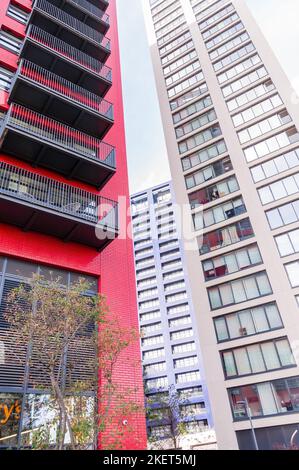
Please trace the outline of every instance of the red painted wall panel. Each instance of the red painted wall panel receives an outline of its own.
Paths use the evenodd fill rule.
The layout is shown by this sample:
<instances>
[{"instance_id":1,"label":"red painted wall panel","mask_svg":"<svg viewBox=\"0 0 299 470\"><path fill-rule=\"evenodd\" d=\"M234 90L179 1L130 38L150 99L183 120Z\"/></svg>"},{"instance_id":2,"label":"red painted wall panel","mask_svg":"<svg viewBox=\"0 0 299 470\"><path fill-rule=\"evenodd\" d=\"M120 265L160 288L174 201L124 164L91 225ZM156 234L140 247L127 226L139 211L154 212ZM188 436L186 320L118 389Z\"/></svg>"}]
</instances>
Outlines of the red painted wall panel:
<instances>
[{"instance_id":1,"label":"red painted wall panel","mask_svg":"<svg viewBox=\"0 0 299 470\"><path fill-rule=\"evenodd\" d=\"M118 239L108 246L101 254L102 267L101 278L101 287L106 296L112 312L124 326L138 328L138 317L136 301L135 278L132 237L128 236L124 239ZM116 193L126 197L126 207L129 208L129 192L127 166L125 134L120 61L117 21L116 0L111 0L107 11L111 18L111 25L108 35L111 39L112 45L112 53L107 63L113 70L113 85L106 98L114 104L115 124L104 139L109 143L117 145L117 172L110 182L103 188L102 195L112 199ZM138 340L125 355L123 365L117 373L118 378L125 388L137 388L132 399L142 406L144 401L143 393L140 346ZM124 446L130 449L146 448L146 429L144 417L140 416L128 418L129 425L134 423L134 432L126 437ZM127 228L131 219L127 216Z\"/></svg>"},{"instance_id":2,"label":"red painted wall panel","mask_svg":"<svg viewBox=\"0 0 299 470\"><path fill-rule=\"evenodd\" d=\"M65 243L52 237L31 232L25 233L17 228L0 223L0 253L81 272L99 277L101 290L106 296L112 315L118 319L120 324L126 327L138 327L138 322L135 289L135 278L133 256L133 249L131 237L114 241L100 254L96 251L88 247L73 243ZM107 12L110 16L111 24L107 36L111 38L112 46L112 53L107 63L113 70L113 86L105 98L114 104L115 124L104 139L116 147L117 163L117 172L99 194L116 200L120 196L124 196L126 201L126 207L129 208L129 196L124 123L120 65L116 11L116 0L111 0ZM143 392L139 340L127 350L121 367L116 372L116 376L124 389L134 389L133 401L143 405ZM130 424L134 423L134 431L124 436L124 448L131 449L141 449L146 447L146 429L144 416L127 417ZM49 177L95 192L93 188L75 181L70 181L50 171L39 169L35 169L21 161L0 153L0 159ZM5 15L10 0L0 0L0 26L14 31L18 35L22 36L24 32L24 26ZM0 48L0 63L13 70L17 68L17 56L4 49ZM5 109L7 105L7 94L0 90L0 109ZM18 0L13 3L24 7L29 10L31 4L30 0ZM126 217L125 224L129 224L130 218Z\"/></svg>"}]
</instances>

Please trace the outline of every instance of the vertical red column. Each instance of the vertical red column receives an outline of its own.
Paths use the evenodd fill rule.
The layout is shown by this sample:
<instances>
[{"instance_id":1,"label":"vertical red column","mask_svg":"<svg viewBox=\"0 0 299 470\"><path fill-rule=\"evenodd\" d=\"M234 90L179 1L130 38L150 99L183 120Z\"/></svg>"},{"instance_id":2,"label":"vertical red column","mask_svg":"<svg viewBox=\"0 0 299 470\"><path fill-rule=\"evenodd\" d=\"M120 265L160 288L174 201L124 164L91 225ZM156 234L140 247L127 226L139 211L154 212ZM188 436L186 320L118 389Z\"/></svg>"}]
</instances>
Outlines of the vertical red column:
<instances>
[{"instance_id":1,"label":"vertical red column","mask_svg":"<svg viewBox=\"0 0 299 470\"><path fill-rule=\"evenodd\" d=\"M0 223L0 253L6 256L19 257L27 260L88 274L98 276L100 280L100 289L106 296L112 316L118 319L121 327L138 329L138 324L132 242L131 236L114 240L100 255L95 249L75 243L66 243L54 237L34 232L24 233L17 227ZM116 147L117 163L117 169L116 173L99 194L115 200L120 196L125 198L127 209L129 205L129 196L126 151L119 51L116 4L115 0L111 0L107 13L110 15L111 27L106 35L111 38L111 54L107 62L113 72L113 85L105 98L114 104L115 123L104 140ZM143 406L143 392L140 349L138 340L125 351L125 357L115 375L124 393L129 390L134 390L131 399L134 404L138 403ZM146 431L145 420L141 413L136 416L127 416L128 424L134 423L134 432L129 425L130 434L125 432L122 447L126 449L146 449ZM40 168L34 169L28 164L16 158L5 154L0 149L0 160L28 170L94 193L96 189L76 181L70 181L52 171ZM0 27L20 37L25 37L25 26L6 15L9 0L0 0ZM3 48L0 48L0 65L12 71L17 69L18 56ZM6 91L0 90L0 111L8 108L7 99L8 95ZM15 4L20 6L30 12L31 0L16 0ZM128 215L124 224L129 224L130 220ZM107 431L113 434L113 427Z\"/></svg>"},{"instance_id":2,"label":"vertical red column","mask_svg":"<svg viewBox=\"0 0 299 470\"><path fill-rule=\"evenodd\" d=\"M121 237L116 240L101 253L101 292L106 295L109 307L113 316L117 318L121 327L138 329L138 317L136 299L135 277L132 238L128 229L126 238ZM110 181L103 189L102 194L109 198L115 199L119 196L125 197L127 214L126 219L127 228L132 220L128 215L128 210L130 202L129 193L126 150L124 119L118 34L116 0L111 0L107 11L110 16L111 25L107 35L111 38L111 55L107 63L112 69L113 77L113 85L106 97L114 106L114 114L115 122L105 139L109 143L113 144L116 148L117 162L117 172ZM131 397L133 403L139 403L142 408L144 401L141 364L141 357L139 341L135 341L125 353L124 360L116 372L116 379L121 384L123 389L135 390ZM129 431L124 438L123 447L129 449L146 449L146 431L145 420L141 413L136 416L127 416ZM124 214L122 213L122 223L124 223ZM133 423L134 431L130 429Z\"/></svg>"}]
</instances>

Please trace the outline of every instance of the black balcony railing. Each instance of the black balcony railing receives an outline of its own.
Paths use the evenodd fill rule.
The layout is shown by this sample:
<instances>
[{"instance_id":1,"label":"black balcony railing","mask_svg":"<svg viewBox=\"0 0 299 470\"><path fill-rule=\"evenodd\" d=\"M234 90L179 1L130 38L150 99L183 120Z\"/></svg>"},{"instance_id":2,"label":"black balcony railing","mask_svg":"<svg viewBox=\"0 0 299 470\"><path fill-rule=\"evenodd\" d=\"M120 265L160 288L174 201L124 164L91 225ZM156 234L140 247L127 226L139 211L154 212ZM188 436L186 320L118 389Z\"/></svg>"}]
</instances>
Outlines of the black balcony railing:
<instances>
[{"instance_id":1,"label":"black balcony railing","mask_svg":"<svg viewBox=\"0 0 299 470\"><path fill-rule=\"evenodd\" d=\"M97 18L108 25L110 24L110 19L108 14L104 12L99 8L88 1L86 0L65 0L70 4L74 4L79 7L82 11L86 12Z\"/></svg>"},{"instance_id":2,"label":"black balcony railing","mask_svg":"<svg viewBox=\"0 0 299 470\"><path fill-rule=\"evenodd\" d=\"M117 203L113 201L73 186L67 185L56 180L32 173L19 167L15 167L4 162L0 162L0 190L2 194L9 194L16 198L49 208L53 209L61 213L70 215L76 218L84 220L95 224L99 224L114 230L118 230L117 219ZM104 206L104 212L100 210Z\"/></svg>"},{"instance_id":3,"label":"black balcony railing","mask_svg":"<svg viewBox=\"0 0 299 470\"><path fill-rule=\"evenodd\" d=\"M114 173L116 168L115 148L100 140L38 113L16 104L12 103L0 129L0 138L3 151L30 162L35 165L43 166L59 172L65 175L99 187L103 186Z\"/></svg>"},{"instance_id":4,"label":"black balcony railing","mask_svg":"<svg viewBox=\"0 0 299 470\"><path fill-rule=\"evenodd\" d=\"M110 40L105 36L99 32L65 12L61 9L48 2L47 0L34 0L32 14L33 15L37 12L42 15L52 20L52 21L74 33L75 35L79 35L83 37L86 41L91 41L95 46L104 48L106 51L110 52Z\"/></svg>"},{"instance_id":5,"label":"black balcony railing","mask_svg":"<svg viewBox=\"0 0 299 470\"><path fill-rule=\"evenodd\" d=\"M74 65L82 67L91 72L97 74L105 80L112 82L112 70L100 61L87 54L49 33L34 25L30 25L28 29L25 41L29 38L41 46L49 49L53 52L74 63Z\"/></svg>"},{"instance_id":6,"label":"black balcony railing","mask_svg":"<svg viewBox=\"0 0 299 470\"><path fill-rule=\"evenodd\" d=\"M84 190L26 170L1 161L0 166L0 221L20 226L24 229L31 229L50 234L68 240L100 247L107 243L105 236L112 240L111 232L116 237L118 230L118 204L114 201L102 197ZM22 208L17 210L16 204Z\"/></svg>"},{"instance_id":7,"label":"black balcony railing","mask_svg":"<svg viewBox=\"0 0 299 470\"><path fill-rule=\"evenodd\" d=\"M7 122L11 125L17 128L44 140L47 140L70 151L75 154L87 157L97 162L103 163L113 169L116 167L115 156L115 148L96 138L69 127L61 123L16 104L12 104L7 115Z\"/></svg>"},{"instance_id":8,"label":"black balcony railing","mask_svg":"<svg viewBox=\"0 0 299 470\"><path fill-rule=\"evenodd\" d=\"M9 102L13 102L31 108L36 111L44 113L46 107L46 115L55 119L57 118L65 123L82 131L95 136L101 138L113 124L113 108L112 104L99 96L33 63L23 59L20 64L11 86L9 97Z\"/></svg>"}]
</instances>

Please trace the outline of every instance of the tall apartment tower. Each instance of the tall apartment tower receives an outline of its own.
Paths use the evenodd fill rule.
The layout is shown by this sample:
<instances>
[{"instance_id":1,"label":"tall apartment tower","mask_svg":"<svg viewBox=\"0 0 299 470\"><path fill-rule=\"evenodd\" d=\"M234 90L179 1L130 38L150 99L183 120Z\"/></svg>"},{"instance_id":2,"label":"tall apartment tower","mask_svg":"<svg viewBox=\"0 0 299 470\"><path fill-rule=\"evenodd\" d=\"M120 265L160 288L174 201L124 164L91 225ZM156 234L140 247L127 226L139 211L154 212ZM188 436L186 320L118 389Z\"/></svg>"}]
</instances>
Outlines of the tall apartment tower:
<instances>
[{"instance_id":1,"label":"tall apartment tower","mask_svg":"<svg viewBox=\"0 0 299 470\"><path fill-rule=\"evenodd\" d=\"M43 382L38 363L29 360L29 350L17 351L3 315L6 309L7 293L36 272L49 276L49 270L59 277L66 286L79 277L87 277L93 284L93 292L99 291L106 295L112 316L118 319L120 326L138 328L132 241L123 237L117 238L120 227L118 221L118 197L122 196L128 209L130 203L128 185L116 9L116 0L1 0L0 9L0 157L0 306L0 400L2 413L4 404L17 410L17 406L24 404L24 413L13 412L8 419L0 419L0 447L24 445L23 438L28 430L25 417L29 415L34 420L34 395L37 402L40 395L34 384ZM127 361L115 372L120 388L124 390L134 389L133 402L143 404L142 373L136 365L140 358L140 344L131 347L127 352L133 361ZM127 416L128 422L134 425L134 431L124 435L124 448L146 448L146 428L144 418ZM78 358L76 369L77 379L86 377L84 353L74 347L72 353ZM125 227L129 220L122 216L122 222ZM43 390L47 390L48 383L43 383Z\"/></svg>"},{"instance_id":2,"label":"tall apartment tower","mask_svg":"<svg viewBox=\"0 0 299 470\"><path fill-rule=\"evenodd\" d=\"M178 237L174 194L171 183L166 183L134 195L131 198L137 291L144 381L145 390L151 404L157 406L155 399L158 393L176 393L175 403L180 406L180 418L186 422L188 434L183 436L182 444L183 448L215 448L215 437L207 392L201 362L198 336L196 332L195 316L191 297L188 277L185 266L182 240ZM148 434L153 439L163 439L171 434L171 422L160 422L154 419L148 422ZM170 402L157 399L161 406Z\"/></svg>"},{"instance_id":3,"label":"tall apartment tower","mask_svg":"<svg viewBox=\"0 0 299 470\"><path fill-rule=\"evenodd\" d=\"M299 446L299 263L298 259L299 247L299 119L298 102L288 80L243 0L174 0L145 1L146 18L176 201L187 209L199 247L185 253L207 383L218 443L221 449L277 449Z\"/></svg>"}]
</instances>

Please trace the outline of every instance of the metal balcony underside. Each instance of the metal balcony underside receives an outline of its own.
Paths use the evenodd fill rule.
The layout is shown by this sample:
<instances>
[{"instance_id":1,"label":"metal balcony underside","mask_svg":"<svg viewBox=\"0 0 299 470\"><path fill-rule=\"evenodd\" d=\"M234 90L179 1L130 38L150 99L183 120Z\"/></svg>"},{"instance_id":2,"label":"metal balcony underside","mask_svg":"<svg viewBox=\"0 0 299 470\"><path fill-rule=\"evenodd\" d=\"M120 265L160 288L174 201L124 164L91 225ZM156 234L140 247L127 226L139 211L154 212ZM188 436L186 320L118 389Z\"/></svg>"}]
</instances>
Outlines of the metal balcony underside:
<instances>
[{"instance_id":1,"label":"metal balcony underside","mask_svg":"<svg viewBox=\"0 0 299 470\"><path fill-rule=\"evenodd\" d=\"M100 32L96 30L62 10L46 0L35 0L33 4L33 8L28 21L28 27L32 24L37 26L74 47L103 62L105 62L110 54L110 40Z\"/></svg>"},{"instance_id":2,"label":"metal balcony underside","mask_svg":"<svg viewBox=\"0 0 299 470\"><path fill-rule=\"evenodd\" d=\"M12 104L8 113L0 128L0 145L3 152L28 162L35 166L44 167L61 174L68 178L72 178L97 187L99 190L113 176L116 170L115 159L115 150L112 146L53 120L18 105Z\"/></svg>"},{"instance_id":3,"label":"metal balcony underside","mask_svg":"<svg viewBox=\"0 0 299 470\"><path fill-rule=\"evenodd\" d=\"M19 56L28 60L82 87L91 92L103 97L111 87L112 83L112 70L98 60L71 46L60 39L33 25L31 25L28 30Z\"/></svg>"},{"instance_id":4,"label":"metal balcony underside","mask_svg":"<svg viewBox=\"0 0 299 470\"><path fill-rule=\"evenodd\" d=\"M90 27L104 34L108 31L110 24L110 19L108 15L103 11L99 8L90 3L88 0L50 0L50 2L67 13L73 16L80 21Z\"/></svg>"},{"instance_id":5,"label":"metal balcony underside","mask_svg":"<svg viewBox=\"0 0 299 470\"><path fill-rule=\"evenodd\" d=\"M101 139L113 125L113 107L110 103L80 87L47 70L27 61L22 61L13 81L9 95L9 103L13 102L29 108L48 117L55 119L71 127Z\"/></svg>"},{"instance_id":6,"label":"metal balcony underside","mask_svg":"<svg viewBox=\"0 0 299 470\"><path fill-rule=\"evenodd\" d=\"M5 163L0 163L0 222L18 227L25 231L34 231L55 237L67 242L75 242L101 250L117 237L118 233L117 222L117 204L113 202L87 192L29 172ZM97 205L104 205L107 215L101 219L96 215Z\"/></svg>"},{"instance_id":7,"label":"metal balcony underside","mask_svg":"<svg viewBox=\"0 0 299 470\"><path fill-rule=\"evenodd\" d=\"M103 11L105 12L109 5L109 0L88 0L91 4L99 8Z\"/></svg>"}]
</instances>

